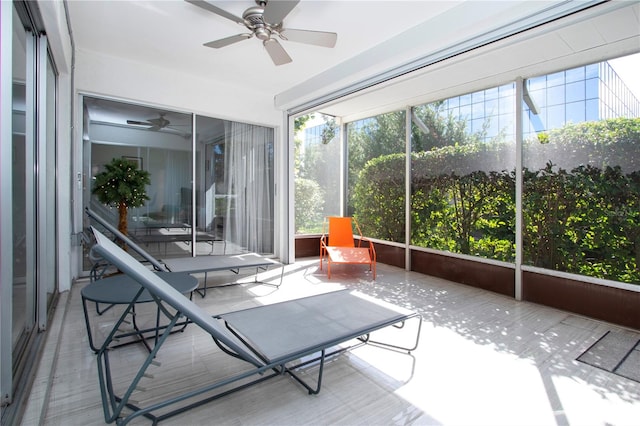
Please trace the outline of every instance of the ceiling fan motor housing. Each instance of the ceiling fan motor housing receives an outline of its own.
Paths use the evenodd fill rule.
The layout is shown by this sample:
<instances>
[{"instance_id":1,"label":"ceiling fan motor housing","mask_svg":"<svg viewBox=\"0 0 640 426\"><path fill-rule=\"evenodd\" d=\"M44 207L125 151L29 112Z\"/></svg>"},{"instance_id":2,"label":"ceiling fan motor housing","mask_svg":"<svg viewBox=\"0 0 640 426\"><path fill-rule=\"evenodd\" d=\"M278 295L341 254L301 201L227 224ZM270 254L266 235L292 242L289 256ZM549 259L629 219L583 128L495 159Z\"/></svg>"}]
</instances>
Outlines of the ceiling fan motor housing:
<instances>
[{"instance_id":1,"label":"ceiling fan motor housing","mask_svg":"<svg viewBox=\"0 0 640 426\"><path fill-rule=\"evenodd\" d=\"M253 31L255 36L259 39L265 41L270 39L272 32L272 28L269 24L265 22L263 18L264 8L262 7L253 7L246 10L243 14L243 19L247 27Z\"/></svg>"}]
</instances>

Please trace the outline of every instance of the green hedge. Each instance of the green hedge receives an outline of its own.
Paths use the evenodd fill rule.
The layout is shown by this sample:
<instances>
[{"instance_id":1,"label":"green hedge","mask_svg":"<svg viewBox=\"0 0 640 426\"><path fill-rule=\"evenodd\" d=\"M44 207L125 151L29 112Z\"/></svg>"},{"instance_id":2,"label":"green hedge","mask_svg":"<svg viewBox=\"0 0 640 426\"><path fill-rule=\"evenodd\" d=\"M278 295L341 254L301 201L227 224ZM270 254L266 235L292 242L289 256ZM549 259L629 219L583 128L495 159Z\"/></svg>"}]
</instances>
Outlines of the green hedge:
<instances>
[{"instance_id":1,"label":"green hedge","mask_svg":"<svg viewBox=\"0 0 640 426\"><path fill-rule=\"evenodd\" d=\"M525 264L625 282L640 283L640 119L613 119L603 121L574 124L540 135L524 144L523 199L524 232L523 255ZM511 262L515 260L515 146L511 143L475 143L466 145L458 145L412 154L411 209L412 232L411 243L415 245ZM353 198L357 218L364 233L371 237L404 243L405 205L405 154L392 154L370 160L360 173Z\"/></svg>"}]
</instances>

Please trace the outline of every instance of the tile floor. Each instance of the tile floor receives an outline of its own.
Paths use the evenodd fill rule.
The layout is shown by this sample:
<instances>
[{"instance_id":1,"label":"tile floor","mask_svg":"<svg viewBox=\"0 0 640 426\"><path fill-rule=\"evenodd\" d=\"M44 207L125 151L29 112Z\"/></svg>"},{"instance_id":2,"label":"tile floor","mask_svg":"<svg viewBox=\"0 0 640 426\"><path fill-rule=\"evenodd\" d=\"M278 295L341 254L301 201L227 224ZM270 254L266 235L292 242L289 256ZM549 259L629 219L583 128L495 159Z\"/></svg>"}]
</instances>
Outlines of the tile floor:
<instances>
[{"instance_id":1,"label":"tile floor","mask_svg":"<svg viewBox=\"0 0 640 426\"><path fill-rule=\"evenodd\" d=\"M205 299L195 294L194 301L213 314L349 287L421 313L423 321L419 348L409 355L367 345L336 357L326 366L321 393L312 397L288 377L279 377L163 421L162 425L502 425L640 425L640 384L577 361L578 356L609 330L618 331L620 327L542 306L518 301L497 294L380 264L376 281L360 265L343 265L333 268L330 281L313 258L286 265L284 283L278 288L252 282L253 276L239 277L228 272L209 276L209 283L237 281L243 284L210 289ZM79 282L60 298L23 422L24 425L105 425L98 386L96 358L89 348L81 305L80 291L85 282ZM163 366L138 397L142 401L179 389L187 389L213 375L236 368L238 362L223 356L209 337L191 324L184 332L171 336L158 356ZM143 345L135 344L112 350L114 362L120 362L119 377L130 378L135 370L129 367L145 357ZM117 313L115 309L99 317L92 313L97 337L109 329ZM278 282L280 270L260 273L260 280ZM152 312L142 309L139 318L153 320ZM137 419L130 424L150 424L149 420Z\"/></svg>"}]
</instances>

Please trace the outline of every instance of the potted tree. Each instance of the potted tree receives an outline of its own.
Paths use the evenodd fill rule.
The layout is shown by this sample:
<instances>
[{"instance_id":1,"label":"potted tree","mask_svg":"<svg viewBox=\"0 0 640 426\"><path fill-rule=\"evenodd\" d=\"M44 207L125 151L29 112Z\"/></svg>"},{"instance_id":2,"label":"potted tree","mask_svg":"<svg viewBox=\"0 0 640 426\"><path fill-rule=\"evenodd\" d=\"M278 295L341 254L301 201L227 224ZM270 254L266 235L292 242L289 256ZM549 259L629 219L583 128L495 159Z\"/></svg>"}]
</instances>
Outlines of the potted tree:
<instances>
[{"instance_id":1,"label":"potted tree","mask_svg":"<svg viewBox=\"0 0 640 426\"><path fill-rule=\"evenodd\" d=\"M100 202L106 205L118 208L118 230L128 236L127 217L127 211L129 207L141 207L149 198L146 192L146 185L150 185L150 173L139 168L137 162L121 158L114 158L111 162L105 165L105 171L98 173L95 177L94 185L92 191Z\"/></svg>"}]
</instances>

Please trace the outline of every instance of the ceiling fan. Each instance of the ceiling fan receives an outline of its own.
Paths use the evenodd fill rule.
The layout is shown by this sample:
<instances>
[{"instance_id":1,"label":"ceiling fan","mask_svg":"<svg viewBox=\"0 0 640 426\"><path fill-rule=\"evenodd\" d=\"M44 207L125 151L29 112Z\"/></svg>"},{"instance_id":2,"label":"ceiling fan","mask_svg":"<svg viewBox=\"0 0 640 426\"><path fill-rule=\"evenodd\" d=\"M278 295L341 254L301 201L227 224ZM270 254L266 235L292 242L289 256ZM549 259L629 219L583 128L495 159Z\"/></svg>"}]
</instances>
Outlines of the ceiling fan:
<instances>
[{"instance_id":1,"label":"ceiling fan","mask_svg":"<svg viewBox=\"0 0 640 426\"><path fill-rule=\"evenodd\" d=\"M187 133L175 127L192 127L189 125L176 125L172 126L170 121L165 118L166 113L160 112L158 118L152 118L145 121L133 120L126 120L127 124L131 125L142 126L148 126L145 130L157 131L164 130L173 133L177 134L186 138L190 138L192 133Z\"/></svg>"},{"instance_id":2,"label":"ceiling fan","mask_svg":"<svg viewBox=\"0 0 640 426\"><path fill-rule=\"evenodd\" d=\"M203 46L215 48L221 48L254 37L262 41L265 48L275 65L282 65L293 61L275 37L285 40L330 48L334 47L337 39L337 33L330 32L283 28L283 20L301 0L255 0L257 6L251 7L244 11L242 18L232 14L207 1L201 0L184 0L189 3L233 21L246 27L251 32L239 34L206 43Z\"/></svg>"},{"instance_id":3,"label":"ceiling fan","mask_svg":"<svg viewBox=\"0 0 640 426\"><path fill-rule=\"evenodd\" d=\"M170 121L165 118L165 113L159 113L159 117L146 120L147 121L130 120L125 121L131 125L150 126L146 129L156 131L161 129L166 128L171 124Z\"/></svg>"}]
</instances>

